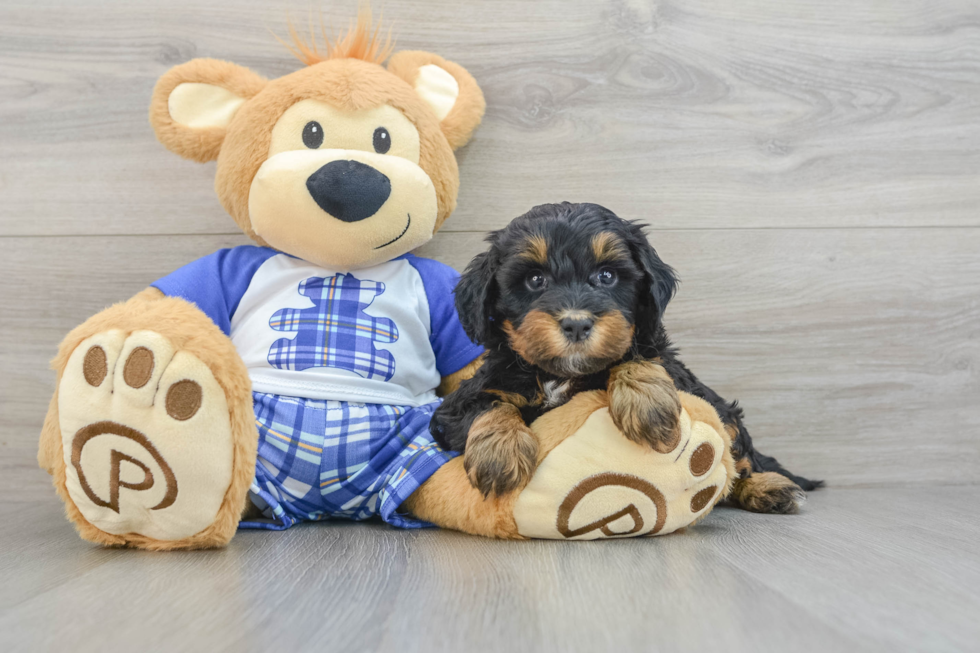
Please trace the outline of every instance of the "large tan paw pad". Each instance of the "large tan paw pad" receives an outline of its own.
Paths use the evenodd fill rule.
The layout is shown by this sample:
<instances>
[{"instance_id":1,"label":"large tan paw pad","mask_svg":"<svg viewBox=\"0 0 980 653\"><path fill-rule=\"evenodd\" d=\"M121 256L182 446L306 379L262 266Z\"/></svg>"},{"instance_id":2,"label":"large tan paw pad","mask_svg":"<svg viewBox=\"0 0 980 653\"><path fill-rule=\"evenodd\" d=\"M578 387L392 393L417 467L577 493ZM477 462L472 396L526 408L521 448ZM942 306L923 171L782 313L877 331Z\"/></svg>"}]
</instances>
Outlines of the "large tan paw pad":
<instances>
[{"instance_id":1,"label":"large tan paw pad","mask_svg":"<svg viewBox=\"0 0 980 653\"><path fill-rule=\"evenodd\" d=\"M104 532L121 535L133 533L160 540L176 540L195 535L213 523L231 482L233 455L229 408L223 391L206 365L190 353L176 351L168 339L152 331L125 332L113 330L88 338L72 353L59 385L59 414L66 471L66 487L72 501L87 521Z\"/></svg>"},{"instance_id":2,"label":"large tan paw pad","mask_svg":"<svg viewBox=\"0 0 980 653\"><path fill-rule=\"evenodd\" d=\"M707 423L693 420L686 409L680 414L680 440L670 453L660 453L643 444L632 443L617 429L607 408L593 412L581 428L554 448L542 462L515 504L514 515L519 533L527 537L557 539L590 539L665 534L689 525L705 514L721 497L728 485L728 472L722 456L729 455L727 443L716 429Z\"/></svg>"}]
</instances>

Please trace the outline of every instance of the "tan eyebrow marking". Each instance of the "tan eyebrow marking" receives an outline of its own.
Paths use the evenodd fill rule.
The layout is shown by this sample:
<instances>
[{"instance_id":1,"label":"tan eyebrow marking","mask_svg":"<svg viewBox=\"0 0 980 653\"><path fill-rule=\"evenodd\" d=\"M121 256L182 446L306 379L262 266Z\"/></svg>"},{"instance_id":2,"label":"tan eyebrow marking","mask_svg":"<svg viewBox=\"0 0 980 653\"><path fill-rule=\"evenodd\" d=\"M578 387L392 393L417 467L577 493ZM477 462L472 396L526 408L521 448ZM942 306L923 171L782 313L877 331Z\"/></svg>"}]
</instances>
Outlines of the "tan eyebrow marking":
<instances>
[{"instance_id":1,"label":"tan eyebrow marking","mask_svg":"<svg viewBox=\"0 0 980 653\"><path fill-rule=\"evenodd\" d=\"M541 235L536 235L528 238L525 244L525 248L521 255L541 265L547 264L547 253L548 249L546 240Z\"/></svg>"},{"instance_id":2,"label":"tan eyebrow marking","mask_svg":"<svg viewBox=\"0 0 980 653\"><path fill-rule=\"evenodd\" d=\"M617 259L626 258L628 254L624 245L616 236L609 232L602 232L593 236L591 243L593 253L597 262L609 261Z\"/></svg>"}]
</instances>

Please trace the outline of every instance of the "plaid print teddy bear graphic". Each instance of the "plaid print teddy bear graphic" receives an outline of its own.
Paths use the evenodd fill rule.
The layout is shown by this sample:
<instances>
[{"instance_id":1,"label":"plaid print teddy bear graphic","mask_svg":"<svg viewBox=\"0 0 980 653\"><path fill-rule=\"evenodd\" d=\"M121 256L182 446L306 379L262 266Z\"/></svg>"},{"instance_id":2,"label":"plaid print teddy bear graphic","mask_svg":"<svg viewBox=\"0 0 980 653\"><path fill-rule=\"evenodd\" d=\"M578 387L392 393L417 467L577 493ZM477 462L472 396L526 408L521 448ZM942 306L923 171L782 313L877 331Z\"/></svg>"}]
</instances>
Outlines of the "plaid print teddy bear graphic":
<instances>
[{"instance_id":1,"label":"plaid print teddy bear graphic","mask_svg":"<svg viewBox=\"0 0 980 653\"><path fill-rule=\"evenodd\" d=\"M276 340L269 349L268 360L270 365L282 369L302 371L314 367L333 367L351 371L365 378L389 381L395 373L395 360L390 352L376 349L374 343L392 343L398 339L398 328L391 319L371 317L365 311L378 295L385 293L384 283L358 279L351 274L341 274L329 277L311 277L299 283L298 292L313 301L314 307L301 309L289 308L279 310L270 319L270 327L276 331L297 332L296 338Z\"/></svg>"}]
</instances>

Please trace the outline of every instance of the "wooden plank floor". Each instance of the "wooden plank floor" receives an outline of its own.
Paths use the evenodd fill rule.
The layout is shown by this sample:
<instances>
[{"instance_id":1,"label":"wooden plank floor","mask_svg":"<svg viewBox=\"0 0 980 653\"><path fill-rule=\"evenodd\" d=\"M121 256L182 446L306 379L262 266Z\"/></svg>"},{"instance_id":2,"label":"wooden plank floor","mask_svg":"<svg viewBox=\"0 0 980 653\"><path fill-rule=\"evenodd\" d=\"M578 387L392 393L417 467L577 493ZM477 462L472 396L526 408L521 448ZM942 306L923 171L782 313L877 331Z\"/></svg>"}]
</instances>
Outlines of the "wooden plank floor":
<instances>
[{"instance_id":1,"label":"wooden plank floor","mask_svg":"<svg viewBox=\"0 0 980 653\"><path fill-rule=\"evenodd\" d=\"M164 554L100 549L80 542L53 497L29 503L3 503L0 513L7 523L0 536L0 647L5 651L220 651L663 651L975 651L979 636L980 526L975 514L980 488L834 490L814 493L803 515L771 518L720 507L698 528L665 537L590 543L499 542L442 531L402 532L380 524L311 524L282 533L242 532L223 551Z\"/></svg>"},{"instance_id":2,"label":"wooden plank floor","mask_svg":"<svg viewBox=\"0 0 980 653\"><path fill-rule=\"evenodd\" d=\"M487 93L487 117L471 144L458 153L462 183L457 212L422 253L460 268L482 248L482 235L542 201L595 201L648 225L653 243L684 280L666 320L690 367L727 397L740 399L759 448L801 473L829 480L800 516L773 519L722 509L689 533L652 540L585 544L490 542L446 532L400 532L378 525L331 524L298 528L283 534L241 533L225 551L163 555L96 549L76 538L34 457L37 436L54 380L46 365L64 333L93 313L199 256L244 241L213 195L214 166L183 162L157 144L145 117L152 84L169 67L195 57L229 58L272 78L297 68L268 30L283 34L287 4L264 1L2 0L0 15L0 497L0 650L530 650L977 650L980 607L977 503L980 485L980 5L973 0L683 0L384 0L383 13L402 49L431 49L469 68ZM347 25L354 0L321 3L328 24Z\"/></svg>"}]
</instances>

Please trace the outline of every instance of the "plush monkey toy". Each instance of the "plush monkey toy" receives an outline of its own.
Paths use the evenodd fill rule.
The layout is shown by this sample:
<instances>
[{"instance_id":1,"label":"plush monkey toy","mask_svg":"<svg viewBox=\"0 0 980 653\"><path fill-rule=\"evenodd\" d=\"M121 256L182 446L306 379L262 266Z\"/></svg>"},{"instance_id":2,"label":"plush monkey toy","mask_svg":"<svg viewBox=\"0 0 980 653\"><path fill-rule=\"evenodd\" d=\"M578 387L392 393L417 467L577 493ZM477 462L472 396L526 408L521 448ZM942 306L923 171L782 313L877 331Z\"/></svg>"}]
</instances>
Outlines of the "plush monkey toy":
<instances>
[{"instance_id":1,"label":"plush monkey toy","mask_svg":"<svg viewBox=\"0 0 980 653\"><path fill-rule=\"evenodd\" d=\"M434 54L408 50L393 55L363 14L349 33L323 51L296 39L296 53L307 67L272 81L229 62L199 59L174 67L159 80L151 100L150 123L166 148L198 162L217 160L215 189L226 210L256 245L221 250L177 270L127 301L107 308L67 334L53 363L58 384L42 429L38 460L48 472L82 538L98 543L161 550L223 546L239 527L283 529L303 520L380 518L397 527L436 525L494 537L585 538L667 533L699 519L728 492L734 473L726 433L710 405L682 394L682 447L668 456L644 449L619 435L608 416L604 393L583 394L534 423L541 445L538 471L524 491L487 499L469 485L460 459L440 449L429 436L428 421L440 395L474 372L482 352L461 329L451 297L457 274L445 265L409 254L432 237L455 208L459 179L454 150L464 145L483 118L484 95L467 70Z\"/></svg>"}]
</instances>

